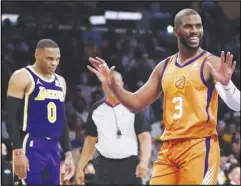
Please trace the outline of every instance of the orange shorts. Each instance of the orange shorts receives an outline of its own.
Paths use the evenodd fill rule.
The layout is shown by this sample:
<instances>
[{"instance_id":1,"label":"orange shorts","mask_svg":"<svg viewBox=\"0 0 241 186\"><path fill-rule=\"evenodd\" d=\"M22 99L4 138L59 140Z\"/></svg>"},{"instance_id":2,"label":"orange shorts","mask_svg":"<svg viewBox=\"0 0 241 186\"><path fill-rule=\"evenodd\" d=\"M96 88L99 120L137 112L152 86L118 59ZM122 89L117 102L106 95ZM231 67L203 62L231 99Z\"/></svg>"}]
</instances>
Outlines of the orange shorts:
<instances>
[{"instance_id":1,"label":"orange shorts","mask_svg":"<svg viewBox=\"0 0 241 186\"><path fill-rule=\"evenodd\" d=\"M217 136L208 137L199 139L173 140L164 142L162 146L158 156L158 160L154 163L152 173L152 177L149 184L213 184L217 184L217 178L219 170L220 160L220 150Z\"/></svg>"}]
</instances>

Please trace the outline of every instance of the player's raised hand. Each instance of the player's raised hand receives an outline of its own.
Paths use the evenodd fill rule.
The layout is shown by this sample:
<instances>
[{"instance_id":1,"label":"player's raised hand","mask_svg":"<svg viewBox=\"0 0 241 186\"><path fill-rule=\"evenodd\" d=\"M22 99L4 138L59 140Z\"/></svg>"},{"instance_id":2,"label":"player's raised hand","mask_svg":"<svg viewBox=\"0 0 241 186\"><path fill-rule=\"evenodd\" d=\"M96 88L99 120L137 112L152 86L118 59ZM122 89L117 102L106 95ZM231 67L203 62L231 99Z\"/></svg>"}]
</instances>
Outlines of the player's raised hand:
<instances>
[{"instance_id":1,"label":"player's raised hand","mask_svg":"<svg viewBox=\"0 0 241 186\"><path fill-rule=\"evenodd\" d=\"M29 168L29 162L27 158L23 152L22 150L14 150L13 153L14 153L13 156L13 160L14 170L15 174L20 178L18 179L26 179L27 175L27 171L31 170Z\"/></svg>"},{"instance_id":2,"label":"player's raised hand","mask_svg":"<svg viewBox=\"0 0 241 186\"><path fill-rule=\"evenodd\" d=\"M64 162L65 166L65 168L64 181L69 181L74 175L75 171L75 167L72 156L70 157L66 157Z\"/></svg>"},{"instance_id":3,"label":"player's raised hand","mask_svg":"<svg viewBox=\"0 0 241 186\"><path fill-rule=\"evenodd\" d=\"M114 75L113 73L115 66L111 67L111 70L108 66L104 60L100 58L96 57L95 59L90 57L89 60L93 67L92 67L88 65L87 68L97 76L100 81L108 86L111 86L115 81Z\"/></svg>"},{"instance_id":4,"label":"player's raised hand","mask_svg":"<svg viewBox=\"0 0 241 186\"><path fill-rule=\"evenodd\" d=\"M216 69L208 62L207 64L210 68L211 69L211 73L214 79L224 85L227 85L231 79L231 78L236 66L236 61L233 62L233 56L229 51L226 55L226 59L225 60L225 55L223 50L221 53L221 62L218 68Z\"/></svg>"}]
</instances>

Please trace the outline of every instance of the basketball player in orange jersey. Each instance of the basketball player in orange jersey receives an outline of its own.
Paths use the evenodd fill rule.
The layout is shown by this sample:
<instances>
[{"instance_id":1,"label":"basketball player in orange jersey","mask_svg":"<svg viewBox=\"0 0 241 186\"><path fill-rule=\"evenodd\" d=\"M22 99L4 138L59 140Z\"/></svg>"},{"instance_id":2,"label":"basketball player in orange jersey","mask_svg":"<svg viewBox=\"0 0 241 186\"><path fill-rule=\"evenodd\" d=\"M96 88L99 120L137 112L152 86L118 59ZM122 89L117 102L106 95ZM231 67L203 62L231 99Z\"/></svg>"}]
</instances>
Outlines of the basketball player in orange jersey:
<instances>
[{"instance_id":1,"label":"basketball player in orange jersey","mask_svg":"<svg viewBox=\"0 0 241 186\"><path fill-rule=\"evenodd\" d=\"M164 96L164 109L163 118L165 130L161 137L164 142L159 152L158 159L154 164L150 184L216 184L219 167L220 157L220 152L216 128L219 93L227 105L234 110L240 110L237 98L234 94L236 94L235 87L231 81L231 76L235 68L236 62L232 63L233 56L228 52L225 61L224 52L221 55L221 59L200 48L200 41L203 36L203 27L200 15L195 11L191 9L183 9L175 15L174 26L174 34L177 38L178 44L178 53L175 54L162 61L156 66L147 82L137 91L132 93L125 90L117 84L113 75L114 66L109 69L105 61L99 58L90 58L89 61L94 67L88 66L89 70L96 74L100 81L108 86L122 104L126 106L130 111L136 112L141 110L155 101L160 95L163 90ZM214 79L211 72L211 68L215 69L217 73L223 73L219 83ZM219 70L225 65L232 68L223 68L226 70Z\"/></svg>"}]
</instances>

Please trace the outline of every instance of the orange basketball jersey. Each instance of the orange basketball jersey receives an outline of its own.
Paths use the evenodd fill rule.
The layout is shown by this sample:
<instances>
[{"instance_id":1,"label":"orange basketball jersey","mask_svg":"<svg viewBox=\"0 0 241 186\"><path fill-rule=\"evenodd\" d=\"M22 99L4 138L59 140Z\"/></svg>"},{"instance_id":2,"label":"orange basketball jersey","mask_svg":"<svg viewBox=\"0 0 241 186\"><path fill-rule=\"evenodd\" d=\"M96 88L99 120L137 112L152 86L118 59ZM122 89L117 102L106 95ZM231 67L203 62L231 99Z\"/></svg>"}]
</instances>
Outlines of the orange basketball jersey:
<instances>
[{"instance_id":1,"label":"orange basketball jersey","mask_svg":"<svg viewBox=\"0 0 241 186\"><path fill-rule=\"evenodd\" d=\"M167 140L191 138L201 138L214 135L217 135L216 128L218 100L218 94L214 86L209 84L205 81L203 72L206 59L211 54L206 51L204 51L183 65L176 62L178 54L172 56L166 60L160 76L164 95L164 106L163 119L165 127L165 130L161 137L163 141Z\"/></svg>"}]
</instances>

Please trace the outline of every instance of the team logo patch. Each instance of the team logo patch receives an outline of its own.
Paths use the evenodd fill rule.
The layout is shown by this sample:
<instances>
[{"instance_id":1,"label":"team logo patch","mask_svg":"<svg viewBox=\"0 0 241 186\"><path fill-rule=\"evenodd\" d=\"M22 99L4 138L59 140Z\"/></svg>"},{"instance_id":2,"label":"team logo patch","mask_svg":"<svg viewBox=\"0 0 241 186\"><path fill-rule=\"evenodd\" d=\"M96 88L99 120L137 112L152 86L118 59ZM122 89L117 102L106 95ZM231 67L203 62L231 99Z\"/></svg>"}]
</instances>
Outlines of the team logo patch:
<instances>
[{"instance_id":1,"label":"team logo patch","mask_svg":"<svg viewBox=\"0 0 241 186\"><path fill-rule=\"evenodd\" d=\"M182 75L178 77L175 83L175 87L180 90L181 88L182 90L185 86L187 80L185 76L183 75Z\"/></svg>"},{"instance_id":2,"label":"team logo patch","mask_svg":"<svg viewBox=\"0 0 241 186\"><path fill-rule=\"evenodd\" d=\"M168 95L173 96L177 93L179 92L184 93L185 93L185 90L188 85L188 78L187 74L181 74L177 75L177 76L173 78L173 83L171 84L170 85L168 89Z\"/></svg>"}]
</instances>

